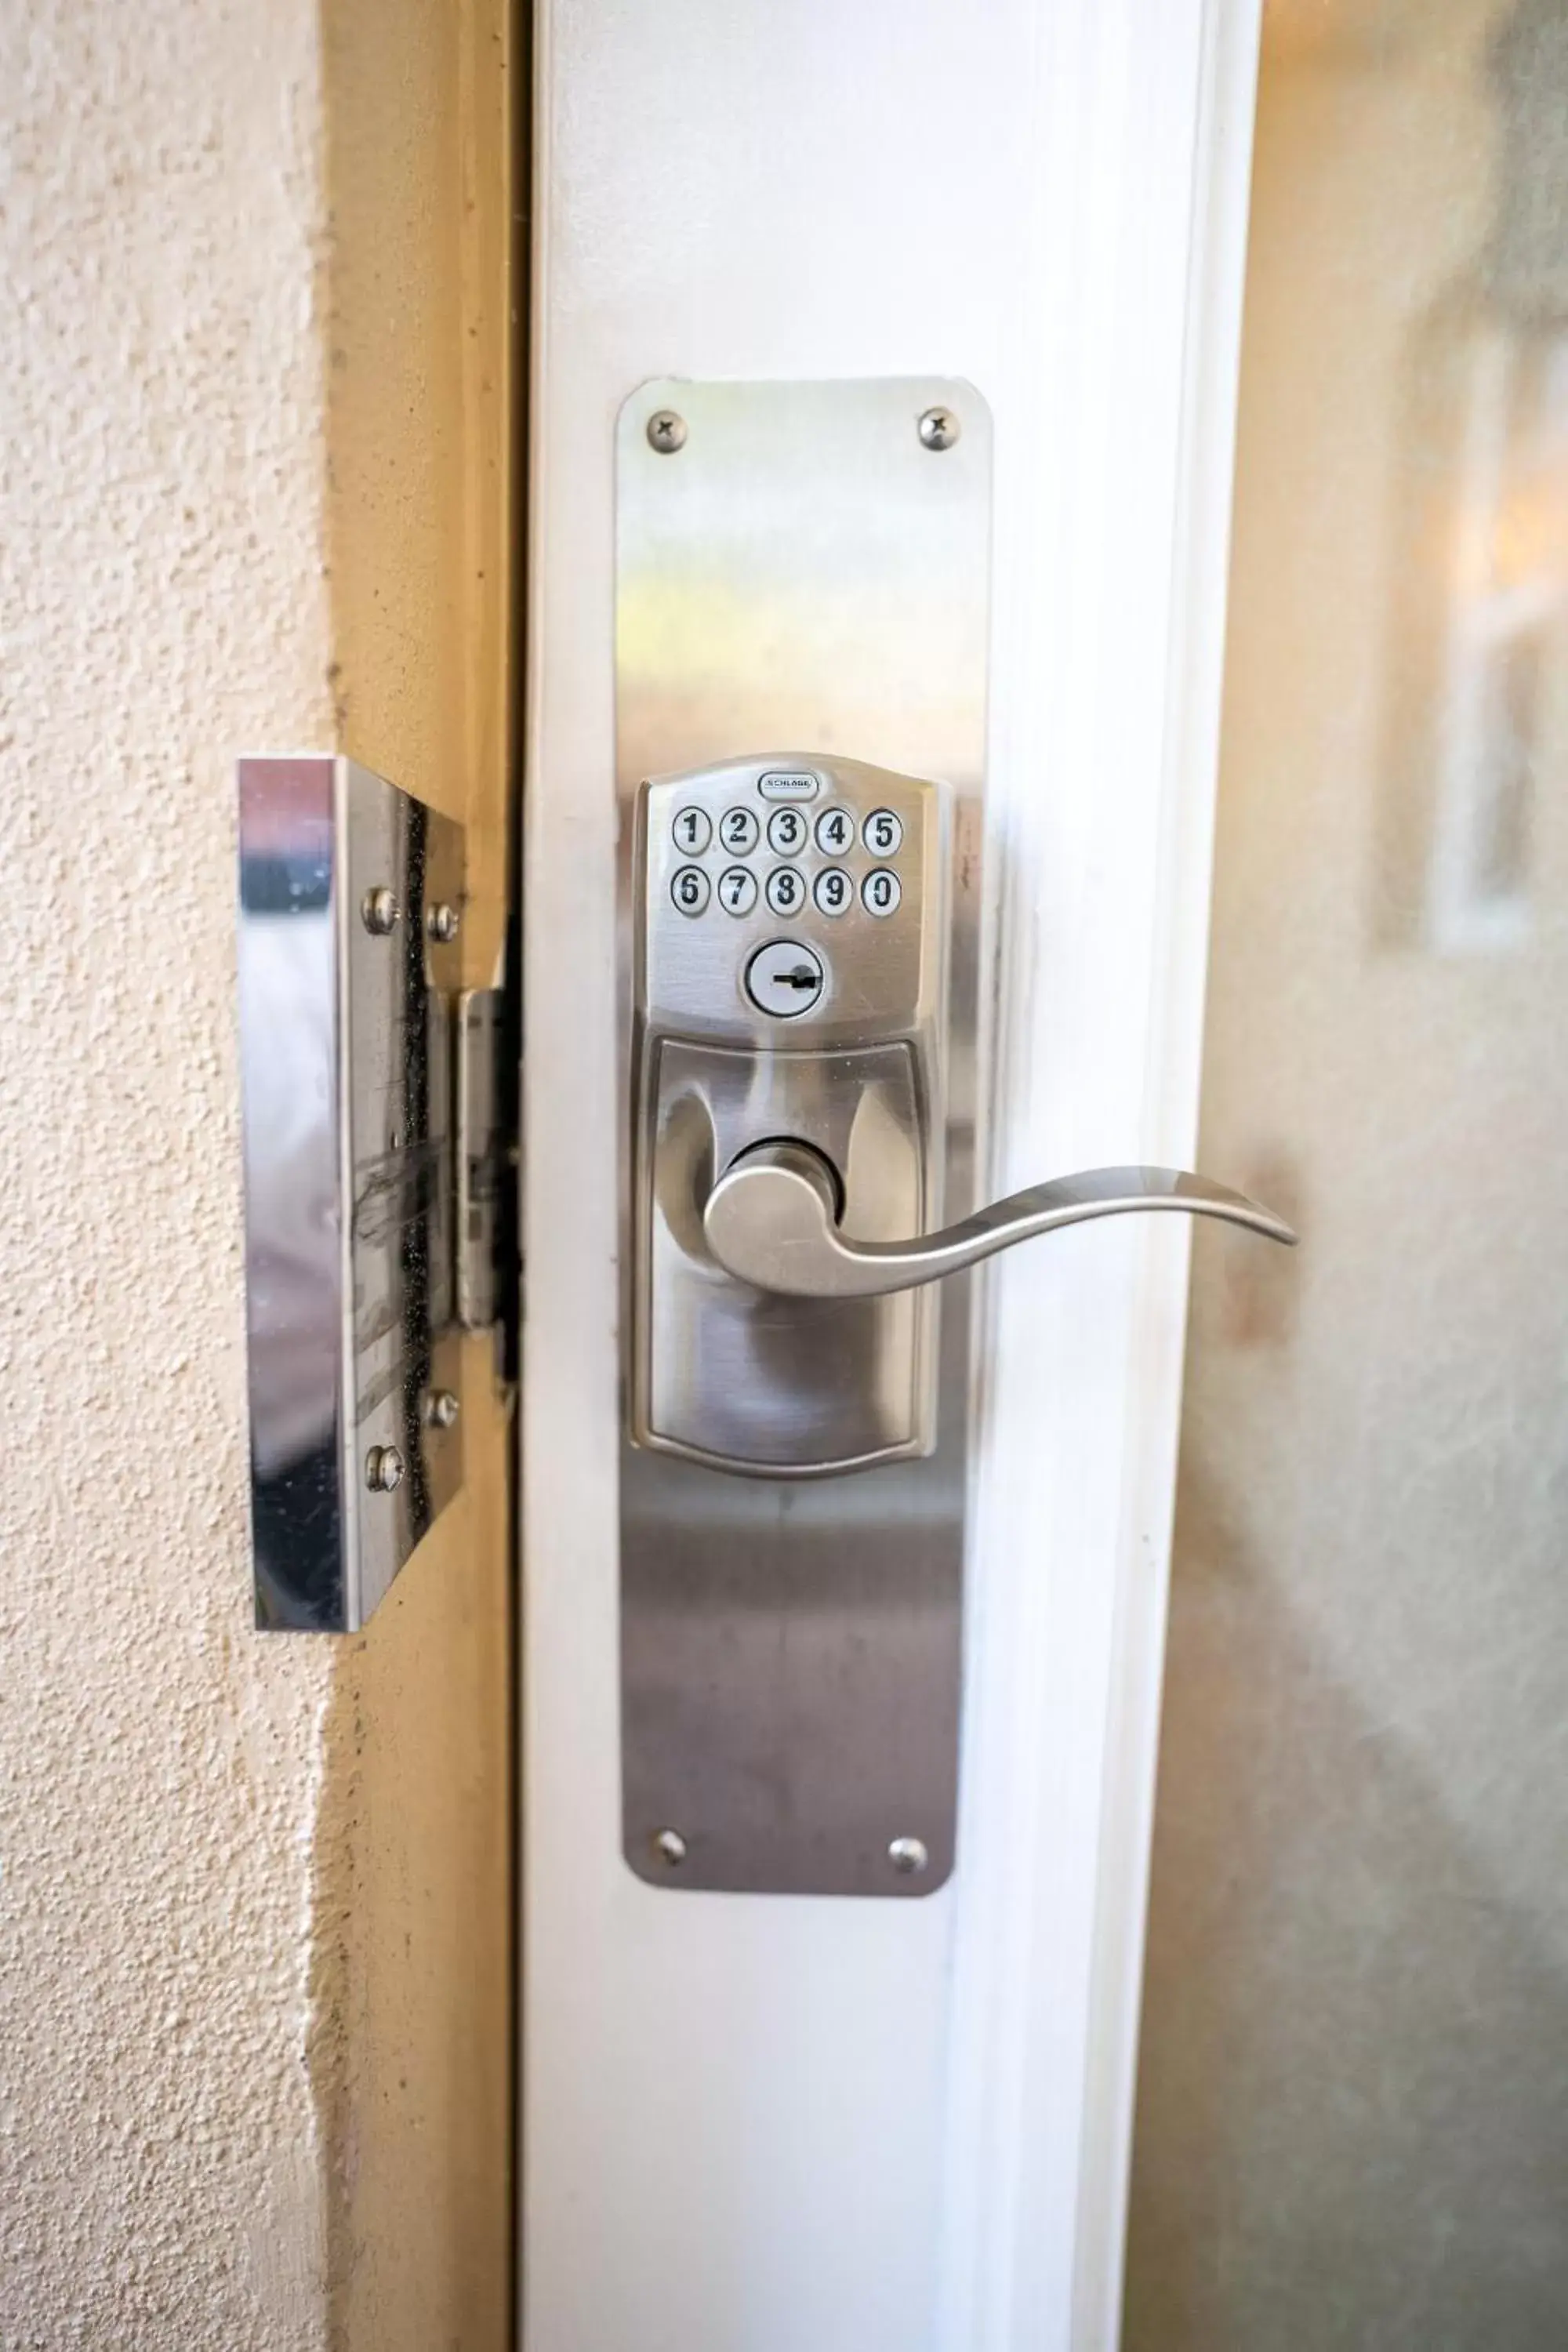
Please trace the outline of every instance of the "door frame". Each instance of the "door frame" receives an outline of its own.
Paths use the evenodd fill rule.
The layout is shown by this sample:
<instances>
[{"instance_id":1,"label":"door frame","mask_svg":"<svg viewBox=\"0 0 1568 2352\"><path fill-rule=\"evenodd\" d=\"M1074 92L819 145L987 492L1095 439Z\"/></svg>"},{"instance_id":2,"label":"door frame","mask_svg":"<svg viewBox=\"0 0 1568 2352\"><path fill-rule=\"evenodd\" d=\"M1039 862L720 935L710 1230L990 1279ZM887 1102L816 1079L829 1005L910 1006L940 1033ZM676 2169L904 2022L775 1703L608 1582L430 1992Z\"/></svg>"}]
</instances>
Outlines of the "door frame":
<instances>
[{"instance_id":1,"label":"door frame","mask_svg":"<svg viewBox=\"0 0 1568 2352\"><path fill-rule=\"evenodd\" d=\"M936 0L802 1L789 12L705 0L629 13L604 0L542 0L536 31L525 858L528 1316L523 1368L523 2335L529 2352L1019 2352L1116 2344L1186 1293L1183 1220L1119 1220L1000 1260L981 1286L959 1872L921 1905L665 1894L635 1882L620 1859L616 1708L616 988L612 621L613 425L625 394L648 377L950 374L975 381L996 420L996 488L986 893L989 1039L982 1160L996 1192L1066 1169L1130 1160L1186 1164L1195 1139L1232 461L1259 0L1002 0L962 23Z\"/></svg>"}]
</instances>

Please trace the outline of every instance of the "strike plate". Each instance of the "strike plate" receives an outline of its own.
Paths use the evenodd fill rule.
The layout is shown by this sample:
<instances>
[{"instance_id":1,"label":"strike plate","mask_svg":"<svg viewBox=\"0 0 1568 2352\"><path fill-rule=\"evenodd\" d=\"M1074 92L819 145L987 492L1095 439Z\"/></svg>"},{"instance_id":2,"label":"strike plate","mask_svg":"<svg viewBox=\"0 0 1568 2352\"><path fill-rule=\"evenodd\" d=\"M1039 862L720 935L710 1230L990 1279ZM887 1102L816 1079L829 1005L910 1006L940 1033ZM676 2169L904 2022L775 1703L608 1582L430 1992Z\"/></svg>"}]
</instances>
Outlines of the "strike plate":
<instances>
[{"instance_id":1,"label":"strike plate","mask_svg":"<svg viewBox=\"0 0 1568 2352\"><path fill-rule=\"evenodd\" d=\"M253 1518L258 1625L340 1633L361 1628L463 1476L458 1393L454 1137L454 1056L474 1026L473 1002L459 995L464 837L460 827L352 761L324 755L239 761L239 981Z\"/></svg>"},{"instance_id":2,"label":"strike plate","mask_svg":"<svg viewBox=\"0 0 1568 2352\"><path fill-rule=\"evenodd\" d=\"M620 855L623 1339L630 1360L634 877L634 799L643 779L783 746L948 782L954 794L944 1213L960 1217L973 1203L980 804L984 776L991 482L989 412L967 383L919 379L818 383L649 383L625 404L617 440L616 707ZM805 1482L732 1475L636 1447L623 1433L620 1465L622 1758L625 1856L639 1877L670 1888L920 1897L942 1884L954 1864L970 1322L965 1278L944 1286L939 1377L939 1443L931 1456Z\"/></svg>"}]
</instances>

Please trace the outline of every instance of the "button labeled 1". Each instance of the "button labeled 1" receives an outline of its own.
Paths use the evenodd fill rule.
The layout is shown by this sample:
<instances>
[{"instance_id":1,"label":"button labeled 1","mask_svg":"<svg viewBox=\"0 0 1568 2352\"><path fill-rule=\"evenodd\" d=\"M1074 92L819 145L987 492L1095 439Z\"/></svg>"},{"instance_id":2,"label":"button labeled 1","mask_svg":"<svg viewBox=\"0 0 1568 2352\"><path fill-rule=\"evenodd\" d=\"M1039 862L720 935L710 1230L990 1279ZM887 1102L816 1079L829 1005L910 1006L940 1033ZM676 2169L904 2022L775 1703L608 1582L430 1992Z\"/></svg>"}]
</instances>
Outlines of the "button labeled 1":
<instances>
[{"instance_id":1,"label":"button labeled 1","mask_svg":"<svg viewBox=\"0 0 1568 2352\"><path fill-rule=\"evenodd\" d=\"M767 943L750 959L744 973L747 994L758 1009L776 1018L794 1018L812 1010L822 995L826 975L820 957L811 949L795 941L783 940Z\"/></svg>"}]
</instances>

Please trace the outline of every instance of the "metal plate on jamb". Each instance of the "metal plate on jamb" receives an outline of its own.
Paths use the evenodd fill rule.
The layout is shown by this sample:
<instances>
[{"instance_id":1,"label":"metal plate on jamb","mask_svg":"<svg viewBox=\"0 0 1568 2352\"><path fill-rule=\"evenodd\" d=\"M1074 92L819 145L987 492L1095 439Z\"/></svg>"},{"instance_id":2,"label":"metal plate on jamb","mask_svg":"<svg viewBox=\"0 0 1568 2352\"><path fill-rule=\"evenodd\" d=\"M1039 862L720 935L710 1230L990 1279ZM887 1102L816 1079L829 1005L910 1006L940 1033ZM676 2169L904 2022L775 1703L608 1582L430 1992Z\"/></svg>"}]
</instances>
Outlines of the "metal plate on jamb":
<instances>
[{"instance_id":1,"label":"metal plate on jamb","mask_svg":"<svg viewBox=\"0 0 1568 2352\"><path fill-rule=\"evenodd\" d=\"M972 1207L981 797L984 762L991 470L990 415L972 386L935 378L816 383L650 382L628 398L618 423L616 500L616 767L621 821L623 1341L632 1399L635 819L640 783L745 755L857 760L952 787L953 822L943 1200L949 1217ZM631 1869L667 1888L921 1897L942 1885L954 1864L970 1328L966 1280L946 1284L941 1320L938 1444L931 1455L805 1482L731 1475L635 1445L625 1423L620 1465L623 1843Z\"/></svg>"},{"instance_id":2,"label":"metal plate on jamb","mask_svg":"<svg viewBox=\"0 0 1568 2352\"><path fill-rule=\"evenodd\" d=\"M347 1632L363 1625L416 1545L462 1481L454 1302L452 1033L460 971L457 936L464 896L462 829L386 782L344 759L321 755L239 761L239 988L253 1526L258 1624L268 1628Z\"/></svg>"}]
</instances>

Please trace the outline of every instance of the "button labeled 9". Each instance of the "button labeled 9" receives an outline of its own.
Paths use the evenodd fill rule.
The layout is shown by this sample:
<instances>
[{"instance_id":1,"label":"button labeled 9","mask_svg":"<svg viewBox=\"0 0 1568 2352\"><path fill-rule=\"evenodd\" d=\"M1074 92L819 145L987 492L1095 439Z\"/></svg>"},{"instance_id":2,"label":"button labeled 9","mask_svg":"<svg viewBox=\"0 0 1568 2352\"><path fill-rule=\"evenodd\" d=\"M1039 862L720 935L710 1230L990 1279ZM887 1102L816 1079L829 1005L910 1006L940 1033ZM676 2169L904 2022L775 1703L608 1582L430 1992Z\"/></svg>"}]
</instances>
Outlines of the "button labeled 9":
<instances>
[{"instance_id":1,"label":"button labeled 9","mask_svg":"<svg viewBox=\"0 0 1568 2352\"><path fill-rule=\"evenodd\" d=\"M814 900L820 912L831 918L843 914L851 902L853 892L849 877L843 868L836 866L823 868L816 876L813 890Z\"/></svg>"}]
</instances>

